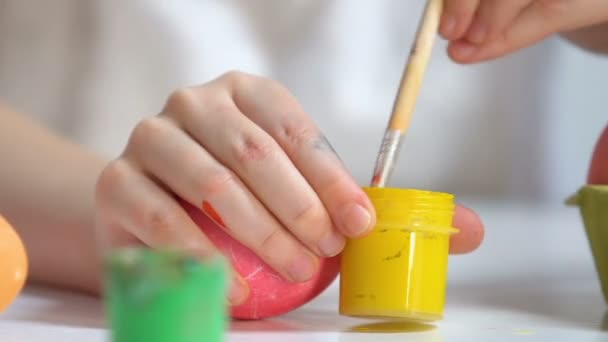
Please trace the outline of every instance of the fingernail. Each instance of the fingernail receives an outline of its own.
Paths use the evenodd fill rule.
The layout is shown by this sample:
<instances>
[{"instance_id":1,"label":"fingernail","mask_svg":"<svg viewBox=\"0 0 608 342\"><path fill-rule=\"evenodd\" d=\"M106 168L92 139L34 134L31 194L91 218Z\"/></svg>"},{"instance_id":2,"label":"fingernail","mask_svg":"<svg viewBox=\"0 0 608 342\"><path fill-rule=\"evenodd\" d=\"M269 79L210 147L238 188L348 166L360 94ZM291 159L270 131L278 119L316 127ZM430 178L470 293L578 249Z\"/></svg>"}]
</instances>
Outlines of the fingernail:
<instances>
[{"instance_id":1,"label":"fingernail","mask_svg":"<svg viewBox=\"0 0 608 342\"><path fill-rule=\"evenodd\" d=\"M314 258L307 253L303 252L302 253L296 254L289 265L287 270L292 280L299 282L303 282L309 280L314 274L316 270L316 262L312 259Z\"/></svg>"},{"instance_id":2,"label":"fingernail","mask_svg":"<svg viewBox=\"0 0 608 342\"><path fill-rule=\"evenodd\" d=\"M341 235L336 232L332 231L319 241L318 246L322 253L327 257L332 257L340 253L343 248L345 243L345 238Z\"/></svg>"},{"instance_id":3,"label":"fingernail","mask_svg":"<svg viewBox=\"0 0 608 342\"><path fill-rule=\"evenodd\" d=\"M240 304L246 300L249 292L248 287L243 280L239 277L235 275L232 279L228 295L228 299L232 305L236 305Z\"/></svg>"},{"instance_id":4,"label":"fingernail","mask_svg":"<svg viewBox=\"0 0 608 342\"><path fill-rule=\"evenodd\" d=\"M444 20L442 24L441 31L443 34L445 38L450 38L454 33L454 32L456 25L456 19L454 15L448 15Z\"/></svg>"},{"instance_id":5,"label":"fingernail","mask_svg":"<svg viewBox=\"0 0 608 342\"><path fill-rule=\"evenodd\" d=\"M343 221L346 230L350 233L352 237L356 237L362 235L372 228L370 227L372 218L368 210L358 204L354 204L345 210L343 216Z\"/></svg>"},{"instance_id":6,"label":"fingernail","mask_svg":"<svg viewBox=\"0 0 608 342\"><path fill-rule=\"evenodd\" d=\"M474 43L479 44L483 43L486 37L487 31L486 25L478 21L475 21L471 28L470 32L468 33L467 38L470 42Z\"/></svg>"}]
</instances>

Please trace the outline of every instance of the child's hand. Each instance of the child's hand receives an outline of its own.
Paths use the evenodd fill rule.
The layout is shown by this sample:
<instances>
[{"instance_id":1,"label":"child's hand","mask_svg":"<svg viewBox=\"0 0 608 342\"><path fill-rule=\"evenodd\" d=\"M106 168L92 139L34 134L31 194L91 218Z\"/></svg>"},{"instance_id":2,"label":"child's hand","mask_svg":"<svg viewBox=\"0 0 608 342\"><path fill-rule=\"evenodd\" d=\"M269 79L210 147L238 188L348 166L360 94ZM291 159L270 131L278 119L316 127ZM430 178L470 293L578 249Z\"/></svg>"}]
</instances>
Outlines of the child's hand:
<instances>
[{"instance_id":1,"label":"child's hand","mask_svg":"<svg viewBox=\"0 0 608 342\"><path fill-rule=\"evenodd\" d=\"M445 9L441 20L440 33L447 39L451 41L448 51L450 56L457 62L470 63L496 58L525 47L537 42L552 34L570 31L608 21L608 1L604 0L445 0Z\"/></svg>"},{"instance_id":2,"label":"child's hand","mask_svg":"<svg viewBox=\"0 0 608 342\"><path fill-rule=\"evenodd\" d=\"M323 135L295 99L285 88L273 81L233 71L205 85L178 90L172 94L161 114L141 121L134 130L122 156L108 165L98 180L96 196L98 222L113 246L136 243L142 243L154 247L171 247L204 256L213 252L213 247L174 198L175 194L204 211L239 241L250 248L278 272L288 279L299 282L308 280L317 269L318 257L334 256L342 251L346 236L357 237L367 234L375 223L375 214L369 199L350 175ZM454 239L453 252L468 252L480 245L483 234L481 222L473 212L459 207L454 222L461 231Z\"/></svg>"}]
</instances>

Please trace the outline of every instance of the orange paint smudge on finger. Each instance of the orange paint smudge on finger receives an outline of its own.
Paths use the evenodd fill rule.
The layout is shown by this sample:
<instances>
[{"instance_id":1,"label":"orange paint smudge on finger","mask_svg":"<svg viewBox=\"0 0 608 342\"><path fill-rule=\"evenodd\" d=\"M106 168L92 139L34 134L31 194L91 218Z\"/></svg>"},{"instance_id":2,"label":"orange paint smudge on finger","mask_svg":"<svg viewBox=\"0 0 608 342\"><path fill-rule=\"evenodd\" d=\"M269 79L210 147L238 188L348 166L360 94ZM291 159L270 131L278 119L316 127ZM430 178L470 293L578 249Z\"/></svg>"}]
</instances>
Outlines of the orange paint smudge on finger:
<instances>
[{"instance_id":1,"label":"orange paint smudge on finger","mask_svg":"<svg viewBox=\"0 0 608 342\"><path fill-rule=\"evenodd\" d=\"M227 227L219 215L209 202L205 201L203 201L202 205L202 209L205 214L217 224L222 227L225 228Z\"/></svg>"}]
</instances>

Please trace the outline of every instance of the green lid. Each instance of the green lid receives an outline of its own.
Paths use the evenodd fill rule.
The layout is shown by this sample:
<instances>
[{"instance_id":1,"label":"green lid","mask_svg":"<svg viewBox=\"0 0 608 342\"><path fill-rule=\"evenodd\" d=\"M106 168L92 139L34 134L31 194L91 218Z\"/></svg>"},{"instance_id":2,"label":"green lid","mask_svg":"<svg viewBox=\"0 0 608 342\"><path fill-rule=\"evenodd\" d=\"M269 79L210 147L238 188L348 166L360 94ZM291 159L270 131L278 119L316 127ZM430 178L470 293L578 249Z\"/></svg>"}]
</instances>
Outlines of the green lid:
<instances>
[{"instance_id":1,"label":"green lid","mask_svg":"<svg viewBox=\"0 0 608 342\"><path fill-rule=\"evenodd\" d=\"M188 342L201 341L210 342L223 341L227 322L227 305L226 298L227 276L227 262L219 258L205 262L201 262L185 255L164 251L157 251L141 248L130 248L114 252L107 260L107 312L112 331L112 342Z\"/></svg>"}]
</instances>

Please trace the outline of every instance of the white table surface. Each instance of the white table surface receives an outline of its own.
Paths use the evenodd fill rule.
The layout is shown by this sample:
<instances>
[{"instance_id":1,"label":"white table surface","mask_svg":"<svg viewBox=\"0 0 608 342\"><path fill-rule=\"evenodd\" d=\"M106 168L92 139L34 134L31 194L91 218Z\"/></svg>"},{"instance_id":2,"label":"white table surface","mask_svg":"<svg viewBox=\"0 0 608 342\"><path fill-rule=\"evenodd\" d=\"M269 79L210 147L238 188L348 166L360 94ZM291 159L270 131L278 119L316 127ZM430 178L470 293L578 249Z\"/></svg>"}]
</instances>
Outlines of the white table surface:
<instances>
[{"instance_id":1,"label":"white table surface","mask_svg":"<svg viewBox=\"0 0 608 342\"><path fill-rule=\"evenodd\" d=\"M603 299L578 211L558 204L540 207L498 202L473 205L482 216L487 227L486 239L481 249L471 255L451 257L447 308L444 320L432 325L414 325L376 322L342 317L337 314L337 282L317 299L300 309L281 317L264 321L233 323L228 336L228 341L290 341L422 341L426 342L453 341L608 341L608 308ZM7 312L0 316L0 342L85 341L105 341L107 336L104 324L102 305L97 299L41 288L28 288Z\"/></svg>"}]
</instances>

